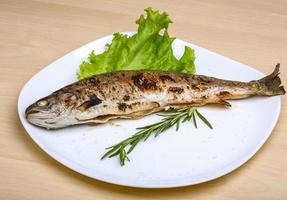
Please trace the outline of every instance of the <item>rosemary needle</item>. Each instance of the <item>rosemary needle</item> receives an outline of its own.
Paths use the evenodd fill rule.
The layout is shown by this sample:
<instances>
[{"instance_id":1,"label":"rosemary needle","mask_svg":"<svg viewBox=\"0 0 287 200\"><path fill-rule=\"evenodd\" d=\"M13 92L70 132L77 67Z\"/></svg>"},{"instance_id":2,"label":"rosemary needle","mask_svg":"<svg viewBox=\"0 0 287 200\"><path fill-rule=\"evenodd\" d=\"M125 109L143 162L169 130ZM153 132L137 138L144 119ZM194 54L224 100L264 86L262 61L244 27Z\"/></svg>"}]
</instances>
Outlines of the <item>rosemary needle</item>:
<instances>
[{"instance_id":1,"label":"rosemary needle","mask_svg":"<svg viewBox=\"0 0 287 200\"><path fill-rule=\"evenodd\" d=\"M191 121L197 129L196 117L200 118L210 129L214 129L213 128L209 121L195 108L181 108L177 109L170 109L166 111L168 112L161 114L157 114L163 117L160 122L137 128L138 131L133 135L129 137L114 145L107 148L107 152L103 155L101 159L110 158L115 156L119 156L120 164L121 166L125 165L125 161L129 161L128 154L132 152L136 146L140 141L146 141L153 133L155 138L171 127L176 126L176 132L179 128L181 123L188 121Z\"/></svg>"}]
</instances>

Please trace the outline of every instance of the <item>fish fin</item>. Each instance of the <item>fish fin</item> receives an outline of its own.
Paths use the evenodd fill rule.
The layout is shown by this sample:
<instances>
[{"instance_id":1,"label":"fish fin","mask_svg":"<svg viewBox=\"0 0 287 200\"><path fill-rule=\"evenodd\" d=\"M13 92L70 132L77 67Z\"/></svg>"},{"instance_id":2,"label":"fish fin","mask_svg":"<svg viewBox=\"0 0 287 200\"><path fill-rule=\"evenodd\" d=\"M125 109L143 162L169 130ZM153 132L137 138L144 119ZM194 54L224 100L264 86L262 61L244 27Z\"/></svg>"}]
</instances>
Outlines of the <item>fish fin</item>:
<instances>
[{"instance_id":1,"label":"fish fin","mask_svg":"<svg viewBox=\"0 0 287 200\"><path fill-rule=\"evenodd\" d=\"M220 99L217 103L221 105L223 105L227 107L231 107L232 105L227 101L223 99Z\"/></svg>"},{"instance_id":2,"label":"fish fin","mask_svg":"<svg viewBox=\"0 0 287 200\"><path fill-rule=\"evenodd\" d=\"M259 86L259 90L257 93L257 94L267 96L283 95L286 93L284 87L279 85L281 85L281 80L279 76L280 71L279 73L280 64L278 63L275 68L273 72L269 75L259 80L258 79Z\"/></svg>"}]
</instances>

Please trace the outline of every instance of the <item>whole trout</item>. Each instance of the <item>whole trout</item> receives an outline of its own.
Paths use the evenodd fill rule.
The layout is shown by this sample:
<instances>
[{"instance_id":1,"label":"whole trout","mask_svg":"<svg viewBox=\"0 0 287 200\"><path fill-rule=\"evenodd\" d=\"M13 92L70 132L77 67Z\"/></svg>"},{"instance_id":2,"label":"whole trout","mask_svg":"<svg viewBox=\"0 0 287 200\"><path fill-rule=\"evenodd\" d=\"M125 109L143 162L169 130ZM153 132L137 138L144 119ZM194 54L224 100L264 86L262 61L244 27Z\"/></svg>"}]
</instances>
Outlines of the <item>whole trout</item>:
<instances>
[{"instance_id":1,"label":"whole trout","mask_svg":"<svg viewBox=\"0 0 287 200\"><path fill-rule=\"evenodd\" d=\"M255 95L266 96L285 95L285 91L282 85L279 76L279 65L278 63L273 73L259 80L255 80L248 82L244 82L225 80L215 78L201 75L192 75L183 73L152 71L122 71L97 75L81 80L56 91L50 95L39 100L28 107L25 112L27 120L31 123L37 126L49 129L56 129L78 124L97 123L104 123L111 119L120 118L135 119L172 107L182 107L201 106L207 104L219 104L231 106L226 100L231 99L240 99Z\"/></svg>"}]
</instances>

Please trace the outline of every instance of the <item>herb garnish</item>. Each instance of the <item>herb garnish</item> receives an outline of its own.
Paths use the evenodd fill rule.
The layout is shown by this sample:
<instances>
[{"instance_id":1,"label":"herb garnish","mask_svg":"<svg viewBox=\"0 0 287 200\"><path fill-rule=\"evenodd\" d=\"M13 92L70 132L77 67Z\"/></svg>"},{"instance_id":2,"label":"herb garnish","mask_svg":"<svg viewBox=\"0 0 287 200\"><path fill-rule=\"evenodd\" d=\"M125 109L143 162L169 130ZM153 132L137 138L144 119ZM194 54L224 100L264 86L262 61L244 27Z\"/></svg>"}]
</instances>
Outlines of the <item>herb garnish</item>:
<instances>
[{"instance_id":1,"label":"herb garnish","mask_svg":"<svg viewBox=\"0 0 287 200\"><path fill-rule=\"evenodd\" d=\"M196 120L197 117L203 121L210 129L214 129L213 128L209 121L195 108L191 107L192 108L188 108L170 109L165 112L167 113L159 114L158 115L163 117L160 122L137 128L138 132L126 139L112 146L108 147L106 152L101 159L114 157L115 156L119 156L121 166L125 165L125 161L129 161L128 154L132 152L136 146L140 141L146 141L153 133L155 138L166 130L176 125L176 131L178 131L180 124L184 122L189 121L193 122L194 125L197 129L197 124Z\"/></svg>"}]
</instances>

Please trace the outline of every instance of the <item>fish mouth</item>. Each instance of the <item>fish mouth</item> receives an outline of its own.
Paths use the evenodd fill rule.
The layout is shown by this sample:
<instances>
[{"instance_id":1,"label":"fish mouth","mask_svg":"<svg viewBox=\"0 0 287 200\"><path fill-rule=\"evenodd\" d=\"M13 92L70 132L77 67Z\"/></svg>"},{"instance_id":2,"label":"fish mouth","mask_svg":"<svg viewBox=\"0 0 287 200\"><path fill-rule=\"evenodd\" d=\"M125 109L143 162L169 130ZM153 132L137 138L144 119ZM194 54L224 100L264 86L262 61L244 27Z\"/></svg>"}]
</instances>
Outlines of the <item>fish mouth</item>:
<instances>
[{"instance_id":1,"label":"fish mouth","mask_svg":"<svg viewBox=\"0 0 287 200\"><path fill-rule=\"evenodd\" d=\"M45 110L45 109L33 106L29 106L25 111L25 116L26 118L30 123L39 125L42 124L50 124L50 122L51 120L51 123L54 123L55 115L47 110Z\"/></svg>"},{"instance_id":2,"label":"fish mouth","mask_svg":"<svg viewBox=\"0 0 287 200\"><path fill-rule=\"evenodd\" d=\"M41 112L41 111L33 109L28 109L30 110L26 110L25 113L26 118L28 118L29 115L34 114Z\"/></svg>"},{"instance_id":3,"label":"fish mouth","mask_svg":"<svg viewBox=\"0 0 287 200\"><path fill-rule=\"evenodd\" d=\"M31 105L26 108L25 113L25 117L28 119L29 116L34 114L42 112L43 111L39 109L38 110L36 105L35 107L35 103Z\"/></svg>"},{"instance_id":4,"label":"fish mouth","mask_svg":"<svg viewBox=\"0 0 287 200\"><path fill-rule=\"evenodd\" d=\"M61 128L66 126L67 120L65 120L68 114L69 113L62 113L62 115L59 115L59 113L48 109L49 108L42 108L35 106L29 106L25 111L25 116L28 122L33 125L43 128L48 129L56 129Z\"/></svg>"},{"instance_id":5,"label":"fish mouth","mask_svg":"<svg viewBox=\"0 0 287 200\"><path fill-rule=\"evenodd\" d=\"M30 110L25 113L26 114L26 118L27 120L30 124L45 128L50 129L52 129L55 125L57 123L55 115L51 115L51 113L44 112L37 110Z\"/></svg>"},{"instance_id":6,"label":"fish mouth","mask_svg":"<svg viewBox=\"0 0 287 200\"><path fill-rule=\"evenodd\" d=\"M33 116L34 116L34 117L43 115L47 114L47 111L46 111L42 109L38 109L35 107L28 107L25 112L25 116L27 119Z\"/></svg>"}]
</instances>

